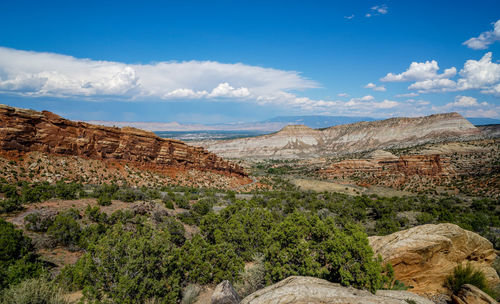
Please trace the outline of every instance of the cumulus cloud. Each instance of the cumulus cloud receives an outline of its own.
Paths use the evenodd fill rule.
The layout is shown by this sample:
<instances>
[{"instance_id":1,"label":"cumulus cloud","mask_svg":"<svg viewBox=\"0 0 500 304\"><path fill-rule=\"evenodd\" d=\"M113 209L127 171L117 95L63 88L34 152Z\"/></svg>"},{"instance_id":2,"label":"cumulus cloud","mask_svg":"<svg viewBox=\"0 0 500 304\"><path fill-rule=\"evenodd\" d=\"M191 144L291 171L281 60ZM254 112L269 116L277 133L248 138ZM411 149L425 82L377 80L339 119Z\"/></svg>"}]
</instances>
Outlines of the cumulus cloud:
<instances>
[{"instance_id":1,"label":"cumulus cloud","mask_svg":"<svg viewBox=\"0 0 500 304\"><path fill-rule=\"evenodd\" d=\"M349 97L350 95L346 93L340 93L336 95L339 97Z\"/></svg>"},{"instance_id":2,"label":"cumulus cloud","mask_svg":"<svg viewBox=\"0 0 500 304\"><path fill-rule=\"evenodd\" d=\"M415 81L408 88L412 90L417 90L422 93L432 92L461 91L475 89L479 90L483 93L489 94L500 95L500 64L496 63L492 61L492 53L488 52L479 60L467 60L461 70L459 71L457 80L450 79L457 75L456 67L448 68L441 74L438 73L439 67L436 61L427 61L424 63L413 62L408 70L400 74L396 74L388 73L381 81Z\"/></svg>"},{"instance_id":3,"label":"cumulus cloud","mask_svg":"<svg viewBox=\"0 0 500 304\"><path fill-rule=\"evenodd\" d=\"M432 61L420 62L412 62L409 67L405 72L398 74L388 73L385 77L381 78L381 81L390 82L417 81L427 80L432 79L436 79L449 78L455 76L457 71L455 67L450 68L445 70L443 74L438 74L439 68L437 61L433 60Z\"/></svg>"},{"instance_id":4,"label":"cumulus cloud","mask_svg":"<svg viewBox=\"0 0 500 304\"><path fill-rule=\"evenodd\" d=\"M458 95L460 96L456 96L455 101L451 103L450 103L446 105L457 107L468 107L477 106L479 105L476 98L468 96L462 96Z\"/></svg>"},{"instance_id":5,"label":"cumulus cloud","mask_svg":"<svg viewBox=\"0 0 500 304\"><path fill-rule=\"evenodd\" d=\"M500 110L500 106L495 105L484 102L480 102L474 97L457 95L452 103L450 102L442 106L432 106L431 109L435 112L447 112L454 111L458 112L467 117L498 117Z\"/></svg>"},{"instance_id":6,"label":"cumulus cloud","mask_svg":"<svg viewBox=\"0 0 500 304\"><path fill-rule=\"evenodd\" d=\"M458 80L457 84L459 89L463 90L470 89L492 89L495 91L494 87L492 87L500 82L500 64L494 63L492 61L492 53L488 52L478 61L476 60L467 60L465 64L463 69L459 73L462 78ZM500 91L495 92L500 94Z\"/></svg>"},{"instance_id":7,"label":"cumulus cloud","mask_svg":"<svg viewBox=\"0 0 500 304\"><path fill-rule=\"evenodd\" d=\"M496 41L500 41L500 20L499 20L494 23L493 24L493 28L492 30L481 33L478 37L474 37L469 39L463 43L463 44L472 49L477 50L487 49L488 47Z\"/></svg>"},{"instance_id":8,"label":"cumulus cloud","mask_svg":"<svg viewBox=\"0 0 500 304\"><path fill-rule=\"evenodd\" d=\"M207 99L230 98L236 100L255 99L259 96L270 97L290 91L319 87L316 82L306 79L297 72L252 66L239 63L228 64L210 61L162 62L147 64L128 64L117 62L92 60L51 53L24 51L0 47L0 92L27 96L82 97L95 100L108 96L118 98L136 100Z\"/></svg>"},{"instance_id":9,"label":"cumulus cloud","mask_svg":"<svg viewBox=\"0 0 500 304\"><path fill-rule=\"evenodd\" d=\"M372 84L371 82L364 86L364 88L366 88L371 89L375 91L380 91L385 92L386 90L387 89L383 86L376 86L373 82Z\"/></svg>"}]
</instances>

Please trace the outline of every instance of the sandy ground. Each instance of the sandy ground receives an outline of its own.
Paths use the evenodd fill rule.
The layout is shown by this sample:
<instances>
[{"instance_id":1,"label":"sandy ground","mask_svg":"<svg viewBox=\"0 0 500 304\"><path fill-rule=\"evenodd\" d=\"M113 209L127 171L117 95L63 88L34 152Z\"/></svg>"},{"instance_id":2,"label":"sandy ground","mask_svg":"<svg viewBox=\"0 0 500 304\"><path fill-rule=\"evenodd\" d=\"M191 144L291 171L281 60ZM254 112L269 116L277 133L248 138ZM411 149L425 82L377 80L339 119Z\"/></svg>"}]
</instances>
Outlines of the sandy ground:
<instances>
[{"instance_id":1,"label":"sandy ground","mask_svg":"<svg viewBox=\"0 0 500 304\"><path fill-rule=\"evenodd\" d=\"M363 194L367 195L374 194L381 196L408 196L413 194L409 192L397 190L385 187L376 186L372 186L368 188L362 187L355 185L349 185L327 181L321 181L313 179L292 179L291 182L298 187L304 190L310 190L320 192L326 191L329 192L335 192L358 196Z\"/></svg>"}]
</instances>

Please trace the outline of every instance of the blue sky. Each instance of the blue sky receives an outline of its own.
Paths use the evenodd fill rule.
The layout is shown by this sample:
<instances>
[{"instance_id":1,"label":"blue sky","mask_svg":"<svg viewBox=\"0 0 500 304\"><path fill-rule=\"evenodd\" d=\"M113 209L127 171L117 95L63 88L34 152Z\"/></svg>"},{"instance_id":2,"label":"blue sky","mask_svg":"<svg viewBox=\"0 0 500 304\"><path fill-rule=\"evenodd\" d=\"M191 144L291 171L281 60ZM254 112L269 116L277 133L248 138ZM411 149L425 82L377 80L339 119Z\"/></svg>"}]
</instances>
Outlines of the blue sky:
<instances>
[{"instance_id":1,"label":"blue sky","mask_svg":"<svg viewBox=\"0 0 500 304\"><path fill-rule=\"evenodd\" d=\"M49 110L71 119L127 121L176 121L186 123L208 123L257 121L280 115L337 115L382 117L427 115L432 113L456 111L466 116L500 118L500 1L266 1L92 1L0 1L0 103L40 110Z\"/></svg>"}]
</instances>

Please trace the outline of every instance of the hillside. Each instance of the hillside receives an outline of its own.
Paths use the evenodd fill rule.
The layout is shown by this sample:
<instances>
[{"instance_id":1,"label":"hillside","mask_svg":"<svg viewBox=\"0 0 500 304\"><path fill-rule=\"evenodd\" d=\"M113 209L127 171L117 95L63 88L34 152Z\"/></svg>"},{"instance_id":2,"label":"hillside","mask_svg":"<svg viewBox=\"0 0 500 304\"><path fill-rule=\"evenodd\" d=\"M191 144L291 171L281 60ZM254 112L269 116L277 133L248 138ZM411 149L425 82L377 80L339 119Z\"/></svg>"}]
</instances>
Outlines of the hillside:
<instances>
[{"instance_id":1,"label":"hillside","mask_svg":"<svg viewBox=\"0 0 500 304\"><path fill-rule=\"evenodd\" d=\"M453 138L462 138L480 135L480 130L473 125L458 113L448 113L414 118L393 118L379 121L361 122L336 126L324 129L313 129L302 125L288 126L276 133L255 137L221 141L209 141L196 143L212 152L228 158L273 158L277 159L294 158L308 158L342 154L391 147L406 147L430 142L447 140Z\"/></svg>"},{"instance_id":2,"label":"hillside","mask_svg":"<svg viewBox=\"0 0 500 304\"><path fill-rule=\"evenodd\" d=\"M87 176L93 182L98 182L99 177L120 178L128 179L130 172L140 170L147 172L146 176L155 173L160 177L167 176L185 180L205 179L210 174L233 180L240 184L250 182L243 168L201 148L190 146L180 141L160 138L153 133L133 128L114 128L67 120L47 111L40 112L0 105L0 151L3 168L2 177L9 179L23 177L23 172L29 171L32 177L36 176L39 180L57 180L65 178L73 179ZM57 157L67 157L59 161ZM142 178L142 183L147 179Z\"/></svg>"}]
</instances>

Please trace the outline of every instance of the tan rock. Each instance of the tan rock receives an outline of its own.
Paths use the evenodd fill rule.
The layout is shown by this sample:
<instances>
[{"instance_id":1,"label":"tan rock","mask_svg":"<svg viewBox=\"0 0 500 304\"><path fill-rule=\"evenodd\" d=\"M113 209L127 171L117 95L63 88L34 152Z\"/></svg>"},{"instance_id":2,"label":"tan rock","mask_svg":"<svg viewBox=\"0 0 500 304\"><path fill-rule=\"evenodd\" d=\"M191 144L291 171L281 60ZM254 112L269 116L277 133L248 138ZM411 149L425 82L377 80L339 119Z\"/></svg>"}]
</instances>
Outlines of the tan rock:
<instances>
[{"instance_id":1,"label":"tan rock","mask_svg":"<svg viewBox=\"0 0 500 304\"><path fill-rule=\"evenodd\" d=\"M241 304L276 304L280 303L301 304L375 304L407 304L407 299L412 299L418 304L433 304L430 301L420 296L403 291L393 291L390 293L386 293L379 291L376 295L367 291L343 286L320 279L311 277L292 276L275 284L255 292L243 299Z\"/></svg>"},{"instance_id":2,"label":"tan rock","mask_svg":"<svg viewBox=\"0 0 500 304\"><path fill-rule=\"evenodd\" d=\"M475 233L465 230L454 224L441 224L435 225L429 224L394 233L390 235L369 237L369 242L376 254L380 254L385 262L390 262L393 266L396 278L408 286L413 286L412 292L434 294L447 291L443 285L446 278L458 264L471 263L474 267L483 271L489 283L497 285L500 281L497 273L491 266L496 256L495 250L489 241Z\"/></svg>"},{"instance_id":3,"label":"tan rock","mask_svg":"<svg viewBox=\"0 0 500 304\"><path fill-rule=\"evenodd\" d=\"M474 286L469 284L464 284L461 288L457 295L452 295L452 303L457 304L499 304L495 300L478 288Z\"/></svg>"},{"instance_id":4,"label":"tan rock","mask_svg":"<svg viewBox=\"0 0 500 304\"><path fill-rule=\"evenodd\" d=\"M229 281L226 280L217 285L211 297L211 304L236 304L240 303L241 298L240 297L233 287Z\"/></svg>"}]
</instances>

